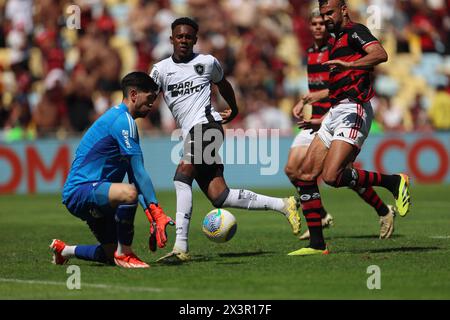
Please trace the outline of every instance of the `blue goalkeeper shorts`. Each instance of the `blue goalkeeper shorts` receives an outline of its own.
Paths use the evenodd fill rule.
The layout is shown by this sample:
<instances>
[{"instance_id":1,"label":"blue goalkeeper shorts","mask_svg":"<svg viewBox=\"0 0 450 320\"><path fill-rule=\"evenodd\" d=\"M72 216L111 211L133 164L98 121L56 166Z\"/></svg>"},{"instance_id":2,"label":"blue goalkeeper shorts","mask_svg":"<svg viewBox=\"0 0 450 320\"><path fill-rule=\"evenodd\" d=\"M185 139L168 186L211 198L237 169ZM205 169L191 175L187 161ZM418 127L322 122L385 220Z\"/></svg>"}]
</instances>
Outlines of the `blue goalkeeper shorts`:
<instances>
[{"instance_id":1,"label":"blue goalkeeper shorts","mask_svg":"<svg viewBox=\"0 0 450 320\"><path fill-rule=\"evenodd\" d=\"M115 215L115 211L109 204L109 190L112 183L106 181L102 182L81 184L70 196L65 203L64 203L71 214L85 221L98 241L102 244L116 243L117 241Z\"/></svg>"}]
</instances>

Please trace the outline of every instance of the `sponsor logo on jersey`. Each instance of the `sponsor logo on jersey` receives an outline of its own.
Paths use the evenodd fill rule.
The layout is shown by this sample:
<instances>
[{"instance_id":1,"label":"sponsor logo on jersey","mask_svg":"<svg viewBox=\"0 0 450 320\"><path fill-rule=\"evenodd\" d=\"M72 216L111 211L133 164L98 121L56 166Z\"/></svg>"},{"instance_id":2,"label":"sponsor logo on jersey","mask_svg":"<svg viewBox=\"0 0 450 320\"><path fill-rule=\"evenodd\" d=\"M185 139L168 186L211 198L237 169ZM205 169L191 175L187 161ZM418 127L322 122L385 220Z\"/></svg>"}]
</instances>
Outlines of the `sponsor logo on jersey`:
<instances>
[{"instance_id":1,"label":"sponsor logo on jersey","mask_svg":"<svg viewBox=\"0 0 450 320\"><path fill-rule=\"evenodd\" d=\"M309 76L308 79L310 85L324 85L326 84L325 80L326 81L325 77L321 75L316 75L318 76Z\"/></svg>"},{"instance_id":2,"label":"sponsor logo on jersey","mask_svg":"<svg viewBox=\"0 0 450 320\"><path fill-rule=\"evenodd\" d=\"M129 131L127 130L122 130L122 136L124 137L124 141L127 148L131 149L132 148L131 145L129 141Z\"/></svg>"},{"instance_id":3,"label":"sponsor logo on jersey","mask_svg":"<svg viewBox=\"0 0 450 320\"><path fill-rule=\"evenodd\" d=\"M168 86L168 90L171 94L172 97L176 97L180 96L187 95L199 92L207 86L209 84L203 84L195 86L194 87L193 81L186 81L188 82L183 82L176 84L169 84Z\"/></svg>"},{"instance_id":4,"label":"sponsor logo on jersey","mask_svg":"<svg viewBox=\"0 0 450 320\"><path fill-rule=\"evenodd\" d=\"M202 75L204 74L205 70L205 66L202 64L196 64L195 66L194 64L194 68L197 74Z\"/></svg>"},{"instance_id":5,"label":"sponsor logo on jersey","mask_svg":"<svg viewBox=\"0 0 450 320\"><path fill-rule=\"evenodd\" d=\"M155 69L151 75L151 77L157 84L158 82L159 74L160 73L156 70Z\"/></svg>"},{"instance_id":6,"label":"sponsor logo on jersey","mask_svg":"<svg viewBox=\"0 0 450 320\"><path fill-rule=\"evenodd\" d=\"M355 32L352 34L352 38L357 39L359 41L361 45L363 45L367 42L365 41Z\"/></svg>"}]
</instances>

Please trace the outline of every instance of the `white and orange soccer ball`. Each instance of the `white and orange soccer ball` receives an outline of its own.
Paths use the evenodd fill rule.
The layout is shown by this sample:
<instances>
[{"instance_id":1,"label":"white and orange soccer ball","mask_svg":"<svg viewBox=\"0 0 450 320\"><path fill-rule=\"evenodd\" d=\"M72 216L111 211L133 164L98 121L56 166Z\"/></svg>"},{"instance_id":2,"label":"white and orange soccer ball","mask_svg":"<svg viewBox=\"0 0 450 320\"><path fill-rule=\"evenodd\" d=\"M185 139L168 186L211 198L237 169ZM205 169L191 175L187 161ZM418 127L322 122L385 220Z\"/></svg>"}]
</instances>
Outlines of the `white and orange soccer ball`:
<instances>
[{"instance_id":1,"label":"white and orange soccer ball","mask_svg":"<svg viewBox=\"0 0 450 320\"><path fill-rule=\"evenodd\" d=\"M235 218L233 214L228 211L224 209L218 208L220 209L215 209L209 212L205 217L202 224L202 229L207 238L214 242L221 243L226 242L232 239L236 232L237 228L237 223Z\"/></svg>"}]
</instances>

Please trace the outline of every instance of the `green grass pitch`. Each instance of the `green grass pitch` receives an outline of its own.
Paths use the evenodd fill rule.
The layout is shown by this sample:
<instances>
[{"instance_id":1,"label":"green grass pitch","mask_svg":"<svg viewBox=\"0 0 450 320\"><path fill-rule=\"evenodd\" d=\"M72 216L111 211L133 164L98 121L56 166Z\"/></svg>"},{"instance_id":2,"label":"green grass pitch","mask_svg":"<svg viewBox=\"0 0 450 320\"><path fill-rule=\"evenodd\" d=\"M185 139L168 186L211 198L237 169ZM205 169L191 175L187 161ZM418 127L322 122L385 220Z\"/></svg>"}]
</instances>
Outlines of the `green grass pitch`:
<instances>
[{"instance_id":1,"label":"green grass pitch","mask_svg":"<svg viewBox=\"0 0 450 320\"><path fill-rule=\"evenodd\" d=\"M152 265L150 269L129 270L73 259L65 266L51 265L48 246L52 238L59 238L70 244L91 244L95 241L88 228L83 222L70 215L61 204L59 195L0 196L0 299L268 299L450 299L450 186L414 186L411 191L413 204L409 216L396 218L396 229L391 240L378 240L378 219L374 211L360 200L352 191L323 188L323 199L327 209L335 216L335 227L324 230L331 253L327 256L291 257L286 254L307 244L295 239L285 218L279 213L231 209L238 221L238 231L229 243L217 244L210 241L201 233L201 222L204 216L213 207L199 191L194 194L194 209L190 233L190 247L193 261L182 265L160 265L153 262L173 246L175 230L171 227L167 247L152 254L147 249L148 223L141 209L137 213L134 247L137 254ZM81 271L81 290L69 290L66 286L68 265L78 265ZM381 273L381 289L368 290L367 282L371 274L366 271L370 265L379 266ZM159 192L158 196L166 212L174 218L175 192ZM294 193L292 188L255 191L274 196L284 196ZM379 189L381 197L392 204L392 196Z\"/></svg>"}]
</instances>

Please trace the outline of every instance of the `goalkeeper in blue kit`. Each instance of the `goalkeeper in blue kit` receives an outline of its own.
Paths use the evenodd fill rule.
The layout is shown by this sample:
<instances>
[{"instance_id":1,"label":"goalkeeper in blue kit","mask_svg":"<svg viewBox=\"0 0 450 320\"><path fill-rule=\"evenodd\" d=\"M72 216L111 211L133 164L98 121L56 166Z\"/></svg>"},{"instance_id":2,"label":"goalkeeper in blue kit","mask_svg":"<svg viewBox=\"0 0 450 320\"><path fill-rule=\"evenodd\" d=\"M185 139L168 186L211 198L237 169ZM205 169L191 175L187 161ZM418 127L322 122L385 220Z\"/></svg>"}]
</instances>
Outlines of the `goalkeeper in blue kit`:
<instances>
[{"instance_id":1,"label":"goalkeeper in blue kit","mask_svg":"<svg viewBox=\"0 0 450 320\"><path fill-rule=\"evenodd\" d=\"M109 109L90 127L83 137L78 148L69 174L63 189L63 203L72 214L86 222L100 244L93 245L80 245L70 246L55 238L50 245L53 255L53 264L63 264L73 257L86 260L117 265L126 268L146 268L150 266L134 255L131 247L134 234L134 219L138 202L142 205L150 223L150 249L154 251L157 247L163 248L167 242L166 225L174 224L171 218L165 215L157 200L151 179L145 170L142 152L139 143L139 136L135 120L147 115L155 99L158 87L146 72L131 72L120 81L124 97L122 103ZM126 174L130 183L123 183Z\"/></svg>"}]
</instances>

